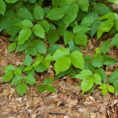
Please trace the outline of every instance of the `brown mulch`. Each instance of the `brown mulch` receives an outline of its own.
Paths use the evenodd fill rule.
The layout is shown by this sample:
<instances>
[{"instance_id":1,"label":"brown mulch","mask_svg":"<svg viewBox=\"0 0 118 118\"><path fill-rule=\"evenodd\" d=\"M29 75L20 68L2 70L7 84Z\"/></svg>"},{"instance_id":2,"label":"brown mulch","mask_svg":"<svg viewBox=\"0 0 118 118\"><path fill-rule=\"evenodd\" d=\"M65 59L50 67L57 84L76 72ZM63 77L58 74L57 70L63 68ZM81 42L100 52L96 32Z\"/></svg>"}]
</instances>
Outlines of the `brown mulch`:
<instances>
[{"instance_id":1,"label":"brown mulch","mask_svg":"<svg viewBox=\"0 0 118 118\"><path fill-rule=\"evenodd\" d=\"M56 93L52 93L46 92L42 94L38 93L37 87L43 80L46 77L52 76L53 72L51 70L46 73L39 75L36 76L37 80L37 85L34 86L30 86L28 91L27 94L22 97L21 97L16 93L15 88L10 86L8 82L7 84L1 82L3 73L2 68L9 64L13 64L17 66L17 65L22 64L22 60L24 59L24 55L18 54L16 52L12 53L8 53L7 50L8 43L9 43L7 39L3 37L0 37L0 118L117 118L118 116L118 97L115 95L108 94L104 96L103 97L100 91L101 90L95 89L91 95L89 94L82 96L81 90L79 86L77 86L77 81L73 79L72 79L67 76L63 78L55 80L54 85L57 91ZM82 51L86 54L90 53L91 55L95 50L95 48L94 39L89 41L89 45L88 51ZM113 71L114 67L110 67L108 68L107 69L107 73ZM117 51L115 52L111 50L110 52L113 56L116 55ZM92 44L93 42L93 46L92 48Z\"/></svg>"}]
</instances>

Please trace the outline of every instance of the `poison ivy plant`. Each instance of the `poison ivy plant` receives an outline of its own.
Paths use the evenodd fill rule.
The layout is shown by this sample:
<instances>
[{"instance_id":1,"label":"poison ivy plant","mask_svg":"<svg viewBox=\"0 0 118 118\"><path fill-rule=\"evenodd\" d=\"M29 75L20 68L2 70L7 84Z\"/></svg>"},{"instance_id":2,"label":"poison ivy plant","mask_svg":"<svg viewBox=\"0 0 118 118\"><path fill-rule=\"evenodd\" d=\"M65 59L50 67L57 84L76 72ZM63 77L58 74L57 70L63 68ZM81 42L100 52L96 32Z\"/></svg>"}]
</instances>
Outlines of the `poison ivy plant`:
<instances>
[{"instance_id":1,"label":"poison ivy plant","mask_svg":"<svg viewBox=\"0 0 118 118\"><path fill-rule=\"evenodd\" d=\"M94 84L101 85L102 85L102 81L101 83L102 79L101 77L98 73L94 73L93 75L92 71L88 70L89 69L84 69L84 70L80 72L80 73L75 76L77 78L82 80L81 85L82 90L82 94L83 94L91 89L94 85Z\"/></svg>"},{"instance_id":2,"label":"poison ivy plant","mask_svg":"<svg viewBox=\"0 0 118 118\"><path fill-rule=\"evenodd\" d=\"M3 76L3 82L11 82L11 86L16 86L17 93L21 96L25 94L28 89L28 85L33 85L36 83L35 78L35 73L41 73L47 71L52 64L57 78L60 78L67 75L73 78L77 77L82 80L81 85L82 90L83 94L88 91L92 92L96 85L100 85L99 89L102 89L102 93L105 94L109 91L111 93L118 92L117 82L117 69L112 74L107 82L107 76L105 72L105 67L115 65L116 60L111 58L108 54L111 46L115 46L118 50L118 14L114 12L110 6L100 2L96 2L96 0L51 0L53 1L42 0L36 1L38 0L0 0L0 35L5 35L9 39L10 43L8 47L8 52L10 53L14 51L18 52L25 52L25 57L23 61L23 65L19 65L16 69L12 64L7 66L2 70L6 73ZM86 48L91 36L91 38L95 38L97 35L98 40L104 39L103 43L102 43L101 47L95 49L95 54L89 55L84 56L83 52L87 52L84 50ZM38 88L41 93L45 91L52 92L56 92L55 88L51 85L54 79L52 78L46 78L43 84L39 85ZM115 37L111 41L103 36L108 33ZM118 3L118 0L108 0L109 2L114 3Z\"/></svg>"},{"instance_id":3,"label":"poison ivy plant","mask_svg":"<svg viewBox=\"0 0 118 118\"><path fill-rule=\"evenodd\" d=\"M42 93L46 91L56 93L56 89L51 85L54 80L53 78L45 78L44 83L43 84L38 86L38 89L40 93Z\"/></svg>"},{"instance_id":4,"label":"poison ivy plant","mask_svg":"<svg viewBox=\"0 0 118 118\"><path fill-rule=\"evenodd\" d=\"M16 68L12 65L10 65L6 66L3 70L5 71L5 73L2 80L3 82L7 82L11 81L11 86L16 86L16 90L19 95L22 96L26 93L28 89L28 85L33 85L37 82L36 81L34 77L34 74L30 73L31 74L26 74L25 78L22 74L23 74L23 68L25 67L21 66L20 66L15 69Z\"/></svg>"}]
</instances>

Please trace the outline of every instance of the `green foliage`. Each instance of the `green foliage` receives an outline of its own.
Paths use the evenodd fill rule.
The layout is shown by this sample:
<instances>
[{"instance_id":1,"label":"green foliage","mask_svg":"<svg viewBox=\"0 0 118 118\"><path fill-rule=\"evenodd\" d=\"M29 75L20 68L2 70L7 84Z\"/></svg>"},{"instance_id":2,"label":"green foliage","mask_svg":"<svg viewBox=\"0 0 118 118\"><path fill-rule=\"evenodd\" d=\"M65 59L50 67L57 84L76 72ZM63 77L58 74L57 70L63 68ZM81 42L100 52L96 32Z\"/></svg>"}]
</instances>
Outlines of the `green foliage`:
<instances>
[{"instance_id":1,"label":"green foliage","mask_svg":"<svg viewBox=\"0 0 118 118\"><path fill-rule=\"evenodd\" d=\"M11 86L16 86L17 93L21 96L25 94L28 89L28 85L32 85L36 84L35 73L41 73L47 71L49 68L50 64L53 65L56 76L58 78L68 75L73 78L79 78L82 82L80 83L82 90L83 95L86 91L92 92L95 87L99 84L103 94L104 96L107 92L114 93L114 91L118 93L117 68L112 74L107 82L107 77L104 67L114 65L116 62L116 60L111 58L108 54L111 46L115 46L118 50L118 14L113 12L111 7L107 5L100 2L95 2L95 0L53 0L47 4L47 1L42 0L36 1L38 0L0 0L0 31L2 35L5 30L11 43L8 47L8 51L9 53L14 51L19 52L24 52L26 55L22 65L20 65L16 68L12 65L6 66L3 70L5 73L2 78L2 82L11 82ZM83 49L87 46L89 38L96 36L99 41L106 32L106 35L109 31L114 36L111 42L105 38L105 40L100 47L96 49L96 53L91 56L90 55L84 56L80 50ZM56 92L55 88L51 85L54 80L53 78L46 78L43 84L38 86L38 88L41 93L45 91L52 92ZM106 0L113 3L118 3L118 0Z\"/></svg>"},{"instance_id":2,"label":"green foliage","mask_svg":"<svg viewBox=\"0 0 118 118\"><path fill-rule=\"evenodd\" d=\"M53 83L54 79L52 78L45 78L44 83L44 84L38 86L38 89L40 93L42 93L46 91L56 93L56 89L51 85Z\"/></svg>"},{"instance_id":3,"label":"green foliage","mask_svg":"<svg viewBox=\"0 0 118 118\"><path fill-rule=\"evenodd\" d=\"M93 75L92 71L88 70L89 69L84 69L84 70L80 72L80 73L75 76L77 78L82 80L81 84L82 92L83 94L91 89L94 85L94 84L101 85L102 83L101 84L102 79L100 75L98 73L94 73Z\"/></svg>"},{"instance_id":4,"label":"green foliage","mask_svg":"<svg viewBox=\"0 0 118 118\"><path fill-rule=\"evenodd\" d=\"M102 90L102 94L105 95L109 92L112 93L114 93L114 87L110 85L106 84L102 84L102 85L98 87L98 88Z\"/></svg>"}]
</instances>

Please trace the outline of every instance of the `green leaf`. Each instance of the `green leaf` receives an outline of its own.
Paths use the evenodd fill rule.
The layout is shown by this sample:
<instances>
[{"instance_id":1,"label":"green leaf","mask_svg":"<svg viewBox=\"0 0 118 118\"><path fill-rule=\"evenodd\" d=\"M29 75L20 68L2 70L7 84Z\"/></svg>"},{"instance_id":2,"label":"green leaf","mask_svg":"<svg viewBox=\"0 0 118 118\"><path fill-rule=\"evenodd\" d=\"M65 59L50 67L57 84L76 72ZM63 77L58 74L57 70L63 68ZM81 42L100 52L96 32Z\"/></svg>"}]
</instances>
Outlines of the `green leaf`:
<instances>
[{"instance_id":1,"label":"green leaf","mask_svg":"<svg viewBox=\"0 0 118 118\"><path fill-rule=\"evenodd\" d=\"M2 0L0 0L0 14L4 15L6 10L6 5L4 1Z\"/></svg>"},{"instance_id":2,"label":"green leaf","mask_svg":"<svg viewBox=\"0 0 118 118\"><path fill-rule=\"evenodd\" d=\"M97 88L102 89L102 94L105 95L108 93L108 85L107 84L103 84Z\"/></svg>"},{"instance_id":3,"label":"green leaf","mask_svg":"<svg viewBox=\"0 0 118 118\"><path fill-rule=\"evenodd\" d=\"M33 15L36 20L42 20L43 19L45 14L44 13L43 8L40 7L42 6L36 5L35 6L33 10Z\"/></svg>"},{"instance_id":4,"label":"green leaf","mask_svg":"<svg viewBox=\"0 0 118 118\"><path fill-rule=\"evenodd\" d=\"M15 3L19 0L4 0L8 3Z\"/></svg>"},{"instance_id":5,"label":"green leaf","mask_svg":"<svg viewBox=\"0 0 118 118\"><path fill-rule=\"evenodd\" d=\"M31 29L22 29L19 34L18 39L18 44L20 45L24 43L30 38L31 34Z\"/></svg>"},{"instance_id":6,"label":"green leaf","mask_svg":"<svg viewBox=\"0 0 118 118\"><path fill-rule=\"evenodd\" d=\"M48 85L52 84L53 80L54 82L54 78L46 78L44 81L45 86L46 85Z\"/></svg>"},{"instance_id":7,"label":"green leaf","mask_svg":"<svg viewBox=\"0 0 118 118\"><path fill-rule=\"evenodd\" d=\"M118 0L107 0L110 2L118 4Z\"/></svg>"},{"instance_id":8,"label":"green leaf","mask_svg":"<svg viewBox=\"0 0 118 118\"><path fill-rule=\"evenodd\" d=\"M118 94L118 80L117 80L113 82L113 85L117 94Z\"/></svg>"},{"instance_id":9,"label":"green leaf","mask_svg":"<svg viewBox=\"0 0 118 118\"><path fill-rule=\"evenodd\" d=\"M73 29L73 33L78 33L76 32L80 33L84 33L83 34L89 31L89 28L85 26L81 25L76 25Z\"/></svg>"},{"instance_id":10,"label":"green leaf","mask_svg":"<svg viewBox=\"0 0 118 118\"><path fill-rule=\"evenodd\" d=\"M11 43L8 47L8 51L9 53L14 51L16 48L16 43Z\"/></svg>"},{"instance_id":11,"label":"green leaf","mask_svg":"<svg viewBox=\"0 0 118 118\"><path fill-rule=\"evenodd\" d=\"M24 81L28 84L32 85L36 83L36 81L33 75L32 74L28 74L28 75L24 77Z\"/></svg>"},{"instance_id":12,"label":"green leaf","mask_svg":"<svg viewBox=\"0 0 118 118\"><path fill-rule=\"evenodd\" d=\"M27 92L28 88L27 84L23 82L22 82L16 86L16 90L19 95L22 96Z\"/></svg>"},{"instance_id":13,"label":"green leaf","mask_svg":"<svg viewBox=\"0 0 118 118\"><path fill-rule=\"evenodd\" d=\"M115 92L114 87L110 85L109 87L108 85L108 90L110 93L114 93Z\"/></svg>"},{"instance_id":14,"label":"green leaf","mask_svg":"<svg viewBox=\"0 0 118 118\"><path fill-rule=\"evenodd\" d=\"M104 20L106 21L102 21L99 26L97 34L97 39L99 39L102 35L104 33L109 32L114 25L114 21L112 20Z\"/></svg>"},{"instance_id":15,"label":"green leaf","mask_svg":"<svg viewBox=\"0 0 118 118\"><path fill-rule=\"evenodd\" d=\"M33 66L30 65L28 66L24 69L24 71L28 71L32 70Z\"/></svg>"},{"instance_id":16,"label":"green leaf","mask_svg":"<svg viewBox=\"0 0 118 118\"><path fill-rule=\"evenodd\" d=\"M81 10L85 12L88 12L89 4L89 0L86 0L82 1L84 0L79 0L78 3Z\"/></svg>"},{"instance_id":17,"label":"green leaf","mask_svg":"<svg viewBox=\"0 0 118 118\"><path fill-rule=\"evenodd\" d=\"M44 57L40 55L38 56L37 56L33 65L33 67L36 67L37 66L43 61Z\"/></svg>"},{"instance_id":18,"label":"green leaf","mask_svg":"<svg viewBox=\"0 0 118 118\"><path fill-rule=\"evenodd\" d=\"M47 70L47 69L44 65L40 64L39 65L35 67L35 71L38 72L43 72Z\"/></svg>"},{"instance_id":19,"label":"green leaf","mask_svg":"<svg viewBox=\"0 0 118 118\"><path fill-rule=\"evenodd\" d=\"M105 15L110 12L111 12L110 8L106 5L101 3L94 3L93 9L95 10L93 11L101 15Z\"/></svg>"},{"instance_id":20,"label":"green leaf","mask_svg":"<svg viewBox=\"0 0 118 118\"><path fill-rule=\"evenodd\" d=\"M11 86L16 85L20 83L21 83L21 82L23 79L24 78L20 75L18 75L14 77L11 83Z\"/></svg>"},{"instance_id":21,"label":"green leaf","mask_svg":"<svg viewBox=\"0 0 118 118\"><path fill-rule=\"evenodd\" d=\"M39 24L37 24L33 26L33 30L34 34L40 38L46 39L45 38L45 31L41 25Z\"/></svg>"},{"instance_id":22,"label":"green leaf","mask_svg":"<svg viewBox=\"0 0 118 118\"><path fill-rule=\"evenodd\" d=\"M68 31L67 30L64 34L64 42L66 46L71 40L73 40L74 36L74 34L72 32Z\"/></svg>"},{"instance_id":23,"label":"green leaf","mask_svg":"<svg viewBox=\"0 0 118 118\"><path fill-rule=\"evenodd\" d=\"M97 13L90 13L82 19L81 24L81 25L89 27L90 26L96 21L99 17Z\"/></svg>"},{"instance_id":24,"label":"green leaf","mask_svg":"<svg viewBox=\"0 0 118 118\"><path fill-rule=\"evenodd\" d=\"M52 44L59 40L59 36L57 31L50 31L47 35L47 39L49 44Z\"/></svg>"},{"instance_id":25,"label":"green leaf","mask_svg":"<svg viewBox=\"0 0 118 118\"><path fill-rule=\"evenodd\" d=\"M106 54L109 50L110 48L110 44L109 40L107 40L104 42L103 43L100 49L102 53Z\"/></svg>"},{"instance_id":26,"label":"green leaf","mask_svg":"<svg viewBox=\"0 0 118 118\"><path fill-rule=\"evenodd\" d=\"M4 68L3 67L3 71L7 72L10 71L14 71L15 69L15 67L14 66L10 64L11 65L9 65Z\"/></svg>"},{"instance_id":27,"label":"green leaf","mask_svg":"<svg viewBox=\"0 0 118 118\"><path fill-rule=\"evenodd\" d=\"M88 69L85 69L83 70L78 74L75 76L76 78L81 79L82 79L82 80L87 78L88 76L92 75L92 71Z\"/></svg>"},{"instance_id":28,"label":"green leaf","mask_svg":"<svg viewBox=\"0 0 118 118\"><path fill-rule=\"evenodd\" d=\"M39 85L38 88L39 92L42 93L46 91L47 90L47 86L45 85Z\"/></svg>"},{"instance_id":29,"label":"green leaf","mask_svg":"<svg viewBox=\"0 0 118 118\"><path fill-rule=\"evenodd\" d=\"M57 74L61 72L63 72L69 69L71 65L71 61L69 57L65 56L62 57L58 58L60 59L57 59L55 64L54 65L54 66L56 73Z\"/></svg>"},{"instance_id":30,"label":"green leaf","mask_svg":"<svg viewBox=\"0 0 118 118\"><path fill-rule=\"evenodd\" d=\"M63 18L64 14L65 14L63 9L61 8L52 8L49 12L47 16L47 18L49 18L51 20L58 20L62 18Z\"/></svg>"},{"instance_id":31,"label":"green leaf","mask_svg":"<svg viewBox=\"0 0 118 118\"><path fill-rule=\"evenodd\" d=\"M43 20L40 22L39 23L43 28L45 31L45 32L49 32L50 26L49 22L47 20Z\"/></svg>"},{"instance_id":32,"label":"green leaf","mask_svg":"<svg viewBox=\"0 0 118 118\"><path fill-rule=\"evenodd\" d=\"M37 46L38 53L42 54L46 54L46 46L44 42L45 41L39 40L38 40L37 44L36 48Z\"/></svg>"},{"instance_id":33,"label":"green leaf","mask_svg":"<svg viewBox=\"0 0 118 118\"><path fill-rule=\"evenodd\" d=\"M63 21L66 25L67 26L68 26L76 19L78 12L79 9L77 4L70 4L68 10L70 11L66 13L63 19Z\"/></svg>"},{"instance_id":34,"label":"green leaf","mask_svg":"<svg viewBox=\"0 0 118 118\"><path fill-rule=\"evenodd\" d=\"M98 30L99 24L100 26L100 21L96 21L92 24L89 34L90 32L91 37L93 37L96 33Z\"/></svg>"},{"instance_id":35,"label":"green leaf","mask_svg":"<svg viewBox=\"0 0 118 118\"><path fill-rule=\"evenodd\" d=\"M24 61L23 62L25 66L28 66L32 64L32 57L28 55L26 55Z\"/></svg>"},{"instance_id":36,"label":"green leaf","mask_svg":"<svg viewBox=\"0 0 118 118\"><path fill-rule=\"evenodd\" d=\"M98 67L98 68L102 66L104 62L104 60L102 55L99 55L95 57L92 62L93 67Z\"/></svg>"},{"instance_id":37,"label":"green leaf","mask_svg":"<svg viewBox=\"0 0 118 118\"><path fill-rule=\"evenodd\" d=\"M84 69L84 61L83 54L77 50L76 50L72 52L70 56L71 61L73 66L77 68Z\"/></svg>"},{"instance_id":38,"label":"green leaf","mask_svg":"<svg viewBox=\"0 0 118 118\"><path fill-rule=\"evenodd\" d=\"M94 83L93 79L89 78L85 79L81 82L82 94L83 92L83 94L89 90L93 87Z\"/></svg>"},{"instance_id":39,"label":"green leaf","mask_svg":"<svg viewBox=\"0 0 118 118\"><path fill-rule=\"evenodd\" d=\"M22 73L24 66L21 66L17 67L14 71L14 75L18 76L16 75L22 75Z\"/></svg>"},{"instance_id":40,"label":"green leaf","mask_svg":"<svg viewBox=\"0 0 118 118\"><path fill-rule=\"evenodd\" d=\"M33 25L31 21L26 19L27 20L24 20L17 24L15 25L22 29L24 29L31 28Z\"/></svg>"},{"instance_id":41,"label":"green leaf","mask_svg":"<svg viewBox=\"0 0 118 118\"><path fill-rule=\"evenodd\" d=\"M27 19L32 21L33 19L32 15L28 9L24 7L20 7L22 8L18 9L17 13L17 17L21 19L22 20Z\"/></svg>"},{"instance_id":42,"label":"green leaf","mask_svg":"<svg viewBox=\"0 0 118 118\"><path fill-rule=\"evenodd\" d=\"M109 92L108 91L107 89L102 89L102 94L105 95Z\"/></svg>"},{"instance_id":43,"label":"green leaf","mask_svg":"<svg viewBox=\"0 0 118 118\"><path fill-rule=\"evenodd\" d=\"M52 45L50 45L52 46L48 48L48 52L52 55L56 52L55 51L59 49L60 48L62 48L60 45L56 44Z\"/></svg>"},{"instance_id":44,"label":"green leaf","mask_svg":"<svg viewBox=\"0 0 118 118\"><path fill-rule=\"evenodd\" d=\"M103 57L104 61L103 64L109 66L111 66L115 64L116 62L116 60L111 58L107 55L104 55Z\"/></svg>"},{"instance_id":45,"label":"green leaf","mask_svg":"<svg viewBox=\"0 0 118 118\"><path fill-rule=\"evenodd\" d=\"M114 45L118 47L118 33L116 34L115 35L112 40L110 45Z\"/></svg>"},{"instance_id":46,"label":"green leaf","mask_svg":"<svg viewBox=\"0 0 118 118\"><path fill-rule=\"evenodd\" d=\"M13 72L12 71L8 71L3 75L2 80L4 82L8 82L12 79L13 75Z\"/></svg>"},{"instance_id":47,"label":"green leaf","mask_svg":"<svg viewBox=\"0 0 118 118\"><path fill-rule=\"evenodd\" d=\"M94 72L97 73L101 76L103 81L106 82L107 78L106 71L105 73L104 69L100 69L102 68L98 69Z\"/></svg>"},{"instance_id":48,"label":"green leaf","mask_svg":"<svg viewBox=\"0 0 118 118\"><path fill-rule=\"evenodd\" d=\"M76 45L88 46L87 45L88 41L87 37L88 39L87 35L80 32L79 34L79 32L75 34L74 41Z\"/></svg>"},{"instance_id":49,"label":"green leaf","mask_svg":"<svg viewBox=\"0 0 118 118\"><path fill-rule=\"evenodd\" d=\"M48 85L46 90L49 92L57 93L56 92L56 91L54 87L49 85Z\"/></svg>"},{"instance_id":50,"label":"green leaf","mask_svg":"<svg viewBox=\"0 0 118 118\"><path fill-rule=\"evenodd\" d=\"M93 76L93 77L95 84L99 85L103 84L101 82L102 79L100 75L95 73Z\"/></svg>"},{"instance_id":51,"label":"green leaf","mask_svg":"<svg viewBox=\"0 0 118 118\"><path fill-rule=\"evenodd\" d=\"M115 25L117 32L118 30L118 20L115 20Z\"/></svg>"},{"instance_id":52,"label":"green leaf","mask_svg":"<svg viewBox=\"0 0 118 118\"><path fill-rule=\"evenodd\" d=\"M56 60L64 56L69 56L70 53L68 49L64 48L60 48L56 51L55 52L53 56L54 59Z\"/></svg>"},{"instance_id":53,"label":"green leaf","mask_svg":"<svg viewBox=\"0 0 118 118\"><path fill-rule=\"evenodd\" d=\"M113 83L118 80L118 69L117 69L113 72L112 72L111 76L109 78L108 82Z\"/></svg>"}]
</instances>

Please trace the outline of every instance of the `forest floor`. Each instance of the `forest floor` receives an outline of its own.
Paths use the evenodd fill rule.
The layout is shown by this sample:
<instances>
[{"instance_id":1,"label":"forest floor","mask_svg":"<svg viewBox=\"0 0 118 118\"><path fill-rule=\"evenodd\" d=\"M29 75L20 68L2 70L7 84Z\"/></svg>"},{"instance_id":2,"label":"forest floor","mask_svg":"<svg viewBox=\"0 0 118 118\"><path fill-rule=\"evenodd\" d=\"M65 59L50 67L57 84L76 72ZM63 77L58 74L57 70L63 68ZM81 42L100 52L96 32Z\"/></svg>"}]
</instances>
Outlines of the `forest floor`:
<instances>
[{"instance_id":1,"label":"forest floor","mask_svg":"<svg viewBox=\"0 0 118 118\"><path fill-rule=\"evenodd\" d=\"M14 87L11 87L9 83L5 84L6 83L2 83L2 77L3 73L2 68L9 64L17 65L22 64L22 60L25 58L24 54L16 53L17 52L12 53L8 53L7 49L9 42L5 37L0 36L0 118L118 118L118 98L116 95L108 94L104 96L102 95L100 90L96 89L94 90L92 94L86 94L82 96L81 90L79 86L75 85L77 84L77 80L69 78L68 76L63 77L65 78L57 79L54 83L54 85L57 91L56 93L52 93L46 92L42 94L39 93L36 86L30 86L28 91L27 94L22 97L19 97L19 96L16 92ZM88 47L85 48L87 49L82 49L82 51L85 55L94 53L96 46L99 46L96 40L92 39L90 41L89 39ZM54 76L54 74L53 70L49 69L48 73L43 73L39 75L36 75L37 84L42 83L45 77ZM117 59L118 61L118 51L113 48L110 49L109 55L113 58ZM114 69L114 68L118 68L118 65L106 68L106 72L108 76L109 76Z\"/></svg>"}]
</instances>

